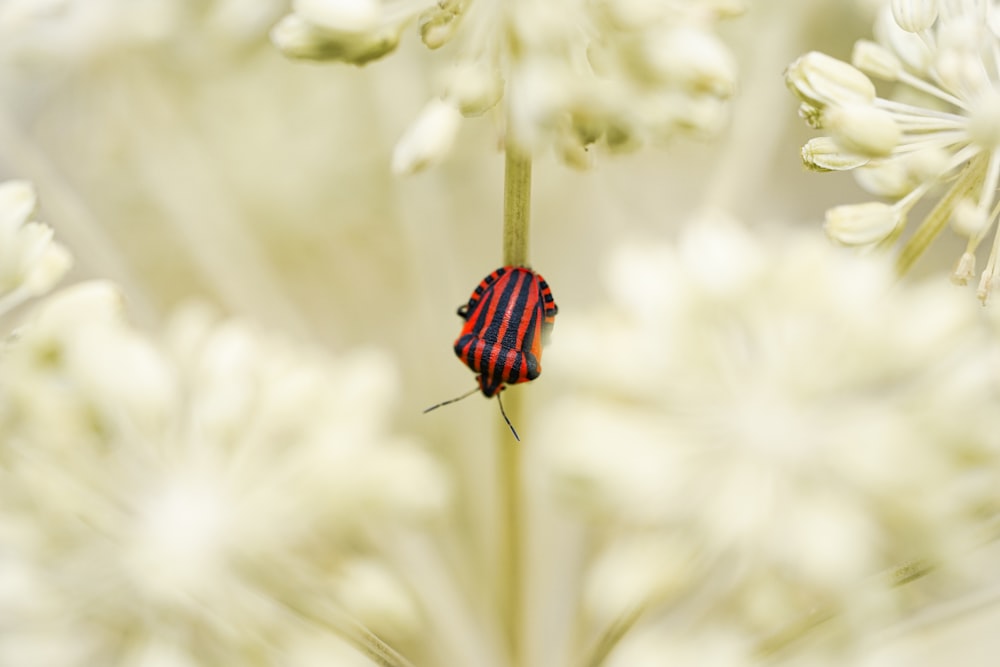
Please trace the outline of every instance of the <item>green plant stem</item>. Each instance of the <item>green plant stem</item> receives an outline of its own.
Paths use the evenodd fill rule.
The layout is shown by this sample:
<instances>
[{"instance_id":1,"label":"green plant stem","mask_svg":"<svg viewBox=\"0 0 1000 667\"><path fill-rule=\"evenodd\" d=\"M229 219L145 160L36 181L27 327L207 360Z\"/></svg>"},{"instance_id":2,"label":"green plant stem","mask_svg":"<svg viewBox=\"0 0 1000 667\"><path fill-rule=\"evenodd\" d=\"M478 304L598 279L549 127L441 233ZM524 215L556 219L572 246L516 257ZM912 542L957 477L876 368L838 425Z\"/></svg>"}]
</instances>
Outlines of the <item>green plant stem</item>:
<instances>
[{"instance_id":1,"label":"green plant stem","mask_svg":"<svg viewBox=\"0 0 1000 667\"><path fill-rule=\"evenodd\" d=\"M624 612L607 627L598 637L596 642L583 660L584 667L602 667L610 654L625 635L630 631L649 608L649 603L642 603Z\"/></svg>"},{"instance_id":2,"label":"green plant stem","mask_svg":"<svg viewBox=\"0 0 1000 667\"><path fill-rule=\"evenodd\" d=\"M512 667L523 665L523 575L522 570L524 525L522 519L522 445L513 439L505 424L501 423L498 447L500 510L502 514L500 542L501 573L498 578L500 606ZM530 222L531 168L530 158L509 144L505 158L505 172L503 230L503 265L528 266L528 242ZM523 413L520 392L506 394L505 408L512 423L519 424Z\"/></svg>"},{"instance_id":3,"label":"green plant stem","mask_svg":"<svg viewBox=\"0 0 1000 667\"><path fill-rule=\"evenodd\" d=\"M327 603L299 604L285 601L286 607L298 617L305 619L319 627L329 631L347 642L359 651L378 667L415 667L412 663L386 643L365 626L337 607Z\"/></svg>"},{"instance_id":4,"label":"green plant stem","mask_svg":"<svg viewBox=\"0 0 1000 667\"><path fill-rule=\"evenodd\" d=\"M938 202L909 239L902 249L896 263L896 270L899 275L904 275L946 226L956 205L982 186L982 178L985 171L985 155L974 157L960 174L956 182Z\"/></svg>"},{"instance_id":5,"label":"green plant stem","mask_svg":"<svg viewBox=\"0 0 1000 667\"><path fill-rule=\"evenodd\" d=\"M531 176L531 161L529 157L513 147L508 147L505 158L504 214L503 233L503 262L505 266L528 266L528 240L530 228Z\"/></svg>"},{"instance_id":6,"label":"green plant stem","mask_svg":"<svg viewBox=\"0 0 1000 667\"><path fill-rule=\"evenodd\" d=\"M500 422L499 429L498 448L502 521L501 528L501 547L500 605L510 658L510 666L517 667L523 663L522 638L523 578L522 574L523 534L521 485L522 463L522 443L515 442L506 424ZM506 410L515 420L521 412L521 401L513 397L521 395L514 391L506 403Z\"/></svg>"},{"instance_id":7,"label":"green plant stem","mask_svg":"<svg viewBox=\"0 0 1000 667\"><path fill-rule=\"evenodd\" d=\"M756 646L756 656L762 660L769 659L805 637L815 628L835 618L839 612L831 608L816 608L795 623L766 638ZM895 587L906 585L926 577L935 570L935 565L927 561L912 561L898 566L883 575L885 580L879 583Z\"/></svg>"}]
</instances>

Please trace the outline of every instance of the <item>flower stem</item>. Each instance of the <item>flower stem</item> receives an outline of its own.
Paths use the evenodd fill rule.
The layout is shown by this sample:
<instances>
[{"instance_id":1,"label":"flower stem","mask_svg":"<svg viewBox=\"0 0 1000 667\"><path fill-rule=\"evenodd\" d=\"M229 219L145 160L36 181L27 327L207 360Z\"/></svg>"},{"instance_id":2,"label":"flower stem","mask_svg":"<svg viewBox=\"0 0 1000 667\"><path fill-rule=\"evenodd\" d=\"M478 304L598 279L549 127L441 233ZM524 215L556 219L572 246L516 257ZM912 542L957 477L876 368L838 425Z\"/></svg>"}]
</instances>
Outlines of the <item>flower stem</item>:
<instances>
[{"instance_id":1,"label":"flower stem","mask_svg":"<svg viewBox=\"0 0 1000 667\"><path fill-rule=\"evenodd\" d=\"M513 441L506 425L502 424L502 432L498 442L500 510L502 514L500 542L501 571L499 595L500 605L512 667L523 665L522 636L523 583L522 568L524 526L522 520L522 447ZM530 157L509 143L505 156L505 173L503 239L503 265L526 266L528 262L528 242L530 221L531 167ZM514 391L507 401L506 410L513 423L519 423L523 405L520 393Z\"/></svg>"},{"instance_id":2,"label":"flower stem","mask_svg":"<svg viewBox=\"0 0 1000 667\"><path fill-rule=\"evenodd\" d=\"M832 608L823 607L813 609L805 616L789 626L770 636L763 639L756 647L756 656L762 660L767 660L787 649L791 645L805 637L817 627L835 618L839 612ZM935 571L935 565L927 561L914 561L897 566L883 575L885 579L882 583L892 587L906 585L925 577Z\"/></svg>"},{"instance_id":3,"label":"flower stem","mask_svg":"<svg viewBox=\"0 0 1000 667\"><path fill-rule=\"evenodd\" d=\"M982 177L985 171L985 156L977 156L971 160L948 191L938 202L919 226L902 249L896 263L897 273L902 276L906 273L946 226L956 205L962 199L967 197L982 185Z\"/></svg>"},{"instance_id":4,"label":"flower stem","mask_svg":"<svg viewBox=\"0 0 1000 667\"><path fill-rule=\"evenodd\" d=\"M512 146L508 146L505 157L504 220L503 229L503 262L505 266L528 266L528 242L530 223L531 179L531 158Z\"/></svg>"},{"instance_id":5,"label":"flower stem","mask_svg":"<svg viewBox=\"0 0 1000 667\"><path fill-rule=\"evenodd\" d=\"M636 624L639 620L648 610L650 606L647 602L627 610L612 622L598 637L596 642L588 652L582 663L586 667L602 667L610 654L620 641Z\"/></svg>"},{"instance_id":6,"label":"flower stem","mask_svg":"<svg viewBox=\"0 0 1000 667\"><path fill-rule=\"evenodd\" d=\"M378 667L414 667L412 663L386 643L365 626L340 609L332 605L320 603L308 604L297 604L293 602L285 601L287 608L299 617L307 620L318 627L329 631L342 639L359 651Z\"/></svg>"}]
</instances>

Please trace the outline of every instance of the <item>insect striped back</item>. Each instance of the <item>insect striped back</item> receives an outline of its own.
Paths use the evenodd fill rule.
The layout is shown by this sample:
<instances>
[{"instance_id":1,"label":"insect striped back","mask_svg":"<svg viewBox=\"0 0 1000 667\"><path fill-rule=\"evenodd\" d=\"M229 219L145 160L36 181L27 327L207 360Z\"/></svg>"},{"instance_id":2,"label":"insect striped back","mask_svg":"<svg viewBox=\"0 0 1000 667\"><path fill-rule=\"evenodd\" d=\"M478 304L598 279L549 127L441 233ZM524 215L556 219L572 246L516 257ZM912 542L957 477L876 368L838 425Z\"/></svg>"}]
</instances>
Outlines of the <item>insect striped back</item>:
<instances>
[{"instance_id":1,"label":"insect striped back","mask_svg":"<svg viewBox=\"0 0 1000 667\"><path fill-rule=\"evenodd\" d=\"M454 346L455 354L476 373L481 390L487 398L496 395L505 385L531 381L541 374L540 360L543 340L547 340L558 311L549 287L543 278L529 269L518 267L501 267L482 280L471 295L468 303L459 308L458 314L465 319L465 324Z\"/></svg>"},{"instance_id":2,"label":"insect striped back","mask_svg":"<svg viewBox=\"0 0 1000 667\"><path fill-rule=\"evenodd\" d=\"M540 375L542 346L548 340L558 309L548 285L540 275L527 268L509 266L499 268L484 278L474 290L467 303L458 308L458 314L466 321L454 345L455 354L474 372L481 392L487 397L499 396L505 385L531 381ZM425 412L465 397L473 392L428 408ZM517 439L517 434L503 410L502 401L499 408Z\"/></svg>"}]
</instances>

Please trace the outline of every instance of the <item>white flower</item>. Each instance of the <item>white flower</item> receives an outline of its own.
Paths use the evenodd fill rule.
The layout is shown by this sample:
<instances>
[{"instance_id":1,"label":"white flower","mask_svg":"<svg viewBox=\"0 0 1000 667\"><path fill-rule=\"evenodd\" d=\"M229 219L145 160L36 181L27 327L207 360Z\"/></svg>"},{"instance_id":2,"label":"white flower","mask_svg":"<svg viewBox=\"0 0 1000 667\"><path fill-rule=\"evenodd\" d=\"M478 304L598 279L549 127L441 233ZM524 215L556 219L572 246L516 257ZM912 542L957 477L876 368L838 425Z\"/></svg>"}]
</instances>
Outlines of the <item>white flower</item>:
<instances>
[{"instance_id":1,"label":"white flower","mask_svg":"<svg viewBox=\"0 0 1000 667\"><path fill-rule=\"evenodd\" d=\"M218 322L201 309L188 310L174 319L162 340L150 338L125 323L117 290L107 283L84 283L42 301L0 354L0 571L4 571L0 599L0 663L26 665L162 664L208 665L282 662L304 640L326 634L301 622L329 605L392 637L413 633L418 617L408 592L377 554L376 539L397 527L435 516L444 503L447 488L440 470L420 449L387 433L388 407L395 386L391 365L377 353L355 353L333 358L319 350L292 345L237 322Z\"/></svg>"},{"instance_id":2,"label":"white flower","mask_svg":"<svg viewBox=\"0 0 1000 667\"><path fill-rule=\"evenodd\" d=\"M562 497L601 521L603 552L591 569L586 603L596 618L615 619L648 608L664 641L679 647L687 636L726 630L731 650L756 651L772 635L814 613L861 614L871 596L889 595L875 576L909 560L947 558L971 544L1000 501L1000 350L974 304L949 298L947 285L896 286L891 268L878 259L852 257L818 239L788 233L758 243L737 225L715 222L695 225L674 246L626 245L616 254L605 275L610 301L587 315L561 314L559 344L547 353L548 381L561 382L566 397L546 411L539 436L545 443L554 487ZM638 664L663 664L637 656ZM718 664L741 664L720 656Z\"/></svg>"},{"instance_id":3,"label":"white flower","mask_svg":"<svg viewBox=\"0 0 1000 667\"><path fill-rule=\"evenodd\" d=\"M373 29L379 22L381 11L381 3L377 0L294 0L292 7L295 13L308 22L323 29L356 33Z\"/></svg>"},{"instance_id":4,"label":"white flower","mask_svg":"<svg viewBox=\"0 0 1000 667\"><path fill-rule=\"evenodd\" d=\"M739 0L687 0L677 3L658 3L647 0L562 0L541 3L524 0L502 3L495 0L402 2L398 0L300 0L272 32L272 42L289 57L364 63L394 51L404 26L415 20L425 46L435 50L453 42L451 65L443 69L435 96L467 116L483 114L507 94L502 130L506 140L525 150L555 149L569 164L589 164L588 147L598 144L614 150L630 149L651 141L662 141L680 133L713 133L723 125L723 103L735 89L736 64L732 54L712 30L719 19L741 12ZM419 119L401 143L410 143L424 121Z\"/></svg>"},{"instance_id":5,"label":"white flower","mask_svg":"<svg viewBox=\"0 0 1000 667\"><path fill-rule=\"evenodd\" d=\"M392 157L392 170L397 173L408 173L418 171L436 163L446 155L453 143L459 127L460 115L459 110L453 105L438 98L429 102L416 121L397 144Z\"/></svg>"},{"instance_id":6,"label":"white flower","mask_svg":"<svg viewBox=\"0 0 1000 667\"><path fill-rule=\"evenodd\" d=\"M870 245L887 239L905 223L905 218L902 212L892 206L879 202L870 202L862 204L838 206L828 210L826 214L825 230L831 238L846 245Z\"/></svg>"},{"instance_id":7,"label":"white flower","mask_svg":"<svg viewBox=\"0 0 1000 667\"><path fill-rule=\"evenodd\" d=\"M261 38L282 10L284 3L277 0L260 0L249 3L242 0L214 0L193 2L184 0L5 0L0 5L0 55L13 61L47 65L77 66L119 49L144 48L160 45L191 47L191 38L178 39L179 34L195 28L212 32L216 42L226 40L243 43Z\"/></svg>"},{"instance_id":8,"label":"white flower","mask_svg":"<svg viewBox=\"0 0 1000 667\"><path fill-rule=\"evenodd\" d=\"M35 209L37 201L33 185L24 181L9 181L0 183L0 315L27 299L48 292L71 266L71 258L67 250L53 240L53 230L46 225L29 220Z\"/></svg>"},{"instance_id":9,"label":"white flower","mask_svg":"<svg viewBox=\"0 0 1000 667\"><path fill-rule=\"evenodd\" d=\"M899 269L906 270L953 218L961 218L952 226L969 241L953 278L963 284L973 275L974 253L996 224L998 210L996 193L1000 180L1000 77L994 56L1000 44L996 27L1000 18L996 4L977 0L895 0L884 5L874 27L878 43L860 39L855 46L852 66L818 53L807 54L791 65L785 74L790 87L804 101L800 112L812 126L828 131L841 152L838 157L828 145L824 151L802 150L806 164L821 169L855 169L862 186L877 195L894 198L893 210L900 220L937 185L944 184L948 189L901 250ZM979 279L978 297L985 302L998 278L1000 235L994 234L989 257ZM870 76L892 84L887 97L877 96ZM854 243L865 245L882 240L875 235L860 235ZM976 225L967 225L969 209L975 212Z\"/></svg>"},{"instance_id":10,"label":"white flower","mask_svg":"<svg viewBox=\"0 0 1000 667\"><path fill-rule=\"evenodd\" d=\"M147 0L137 3L122 2L118 0L9 0L0 6L0 50L7 51L19 58L35 59L50 58L66 61L94 54L123 43L150 43L165 38L176 25L179 14L178 4L165 0Z\"/></svg>"}]
</instances>

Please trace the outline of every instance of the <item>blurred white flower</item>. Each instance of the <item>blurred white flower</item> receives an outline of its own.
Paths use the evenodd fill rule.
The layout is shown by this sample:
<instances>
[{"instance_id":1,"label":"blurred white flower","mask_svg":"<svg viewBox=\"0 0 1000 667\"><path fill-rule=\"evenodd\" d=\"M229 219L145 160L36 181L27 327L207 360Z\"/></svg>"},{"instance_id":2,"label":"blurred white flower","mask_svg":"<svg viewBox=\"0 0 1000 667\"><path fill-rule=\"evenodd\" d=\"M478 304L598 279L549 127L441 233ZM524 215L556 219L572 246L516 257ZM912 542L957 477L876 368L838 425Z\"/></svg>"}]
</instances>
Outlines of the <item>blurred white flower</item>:
<instances>
[{"instance_id":1,"label":"blurred white flower","mask_svg":"<svg viewBox=\"0 0 1000 667\"><path fill-rule=\"evenodd\" d=\"M598 143L613 150L630 149L651 141L662 141L681 133L714 133L725 120L725 102L735 87L736 63L729 50L713 31L717 21L742 12L742 0L686 0L662 4L648 0L621 0L500 3L490 0L403 3L374 0L300 0L272 32L272 41L289 57L365 63L393 52L406 25L416 20L424 45L433 50L452 44L450 65L441 70L434 104L445 105L471 117L493 109L506 90L508 100L503 116L505 138L528 150L555 149L566 162L582 167L589 163L588 147ZM413 138L428 123L419 119L403 142L440 143ZM410 171L426 166L421 160L405 164Z\"/></svg>"},{"instance_id":2,"label":"blurred white flower","mask_svg":"<svg viewBox=\"0 0 1000 667\"><path fill-rule=\"evenodd\" d=\"M122 49L168 44L177 46L182 42L177 35L196 26L213 30L215 35L235 41L258 39L276 18L283 4L280 0L259 0L252 2L229 0L192 1L188 0L0 0L0 56L13 62L32 64L79 63Z\"/></svg>"},{"instance_id":3,"label":"blurred white flower","mask_svg":"<svg viewBox=\"0 0 1000 667\"><path fill-rule=\"evenodd\" d=\"M459 110L452 105L436 98L428 103L415 123L400 140L397 144L392 157L392 170L397 173L405 173L417 171L437 162L450 150L457 132L460 118Z\"/></svg>"},{"instance_id":4,"label":"blurred white flower","mask_svg":"<svg viewBox=\"0 0 1000 667\"><path fill-rule=\"evenodd\" d=\"M395 637L413 632L419 617L408 592L376 555L375 542L394 528L435 516L445 503L447 486L441 471L419 448L388 433L389 407L395 382L391 364L380 354L367 352L331 357L321 351L273 338L239 322L217 322L202 308L183 311L171 321L162 340L150 338L126 324L116 288L96 281L69 288L43 300L4 347L0 360L0 577L0 663L23 665L275 664L298 650L302 639L325 634L309 625L331 603L363 624Z\"/></svg>"},{"instance_id":5,"label":"blurred white flower","mask_svg":"<svg viewBox=\"0 0 1000 667\"><path fill-rule=\"evenodd\" d=\"M898 267L905 271L951 221L955 230L969 240L952 278L963 285L975 275L975 252L995 226L999 210L996 194L1000 177L1000 76L995 55L1000 44L1000 14L995 3L976 0L896 0L884 3L875 23L876 42L861 40L855 44L851 66L818 52L807 53L789 66L785 76L790 87L802 101L800 113L813 127L830 132L823 149L803 148L805 164L817 170L854 170L862 187L874 194L894 199L893 217L903 221L911 209L939 184L947 189L902 249ZM877 231L854 233L855 224L849 234L837 234L836 226L827 228L835 239L852 245L868 245L895 240L904 226L879 225ZM989 258L979 278L978 297L985 302L999 279L1000 236L994 232ZM888 95L880 96L869 76L887 83Z\"/></svg>"},{"instance_id":6,"label":"blurred white flower","mask_svg":"<svg viewBox=\"0 0 1000 667\"><path fill-rule=\"evenodd\" d=\"M46 225L29 220L35 210L37 202L33 185L24 181L0 181L0 315L27 299L48 292L70 267L72 260L68 252L59 244L53 241L53 230Z\"/></svg>"},{"instance_id":7,"label":"blurred white flower","mask_svg":"<svg viewBox=\"0 0 1000 667\"><path fill-rule=\"evenodd\" d=\"M895 286L892 268L878 260L856 258L819 240L794 234L757 241L735 223L711 222L691 227L674 247L647 244L623 246L607 269L608 304L585 316L561 315L559 342L549 353L546 369L550 382L560 382L568 394L546 412L542 428L556 490L578 508L588 508L610 540L590 570L587 601L592 614L608 623L639 608L667 609L661 637L723 631L730 635L718 664L740 664L725 658L731 648L757 649L767 636L822 609L850 616L869 612L866 600L887 590L873 575L910 561L947 559L972 544L1000 505L1000 356L994 338L975 304L949 298L947 285ZM670 664L624 660L608 664ZM879 622L868 617L861 625L871 630Z\"/></svg>"}]
</instances>

